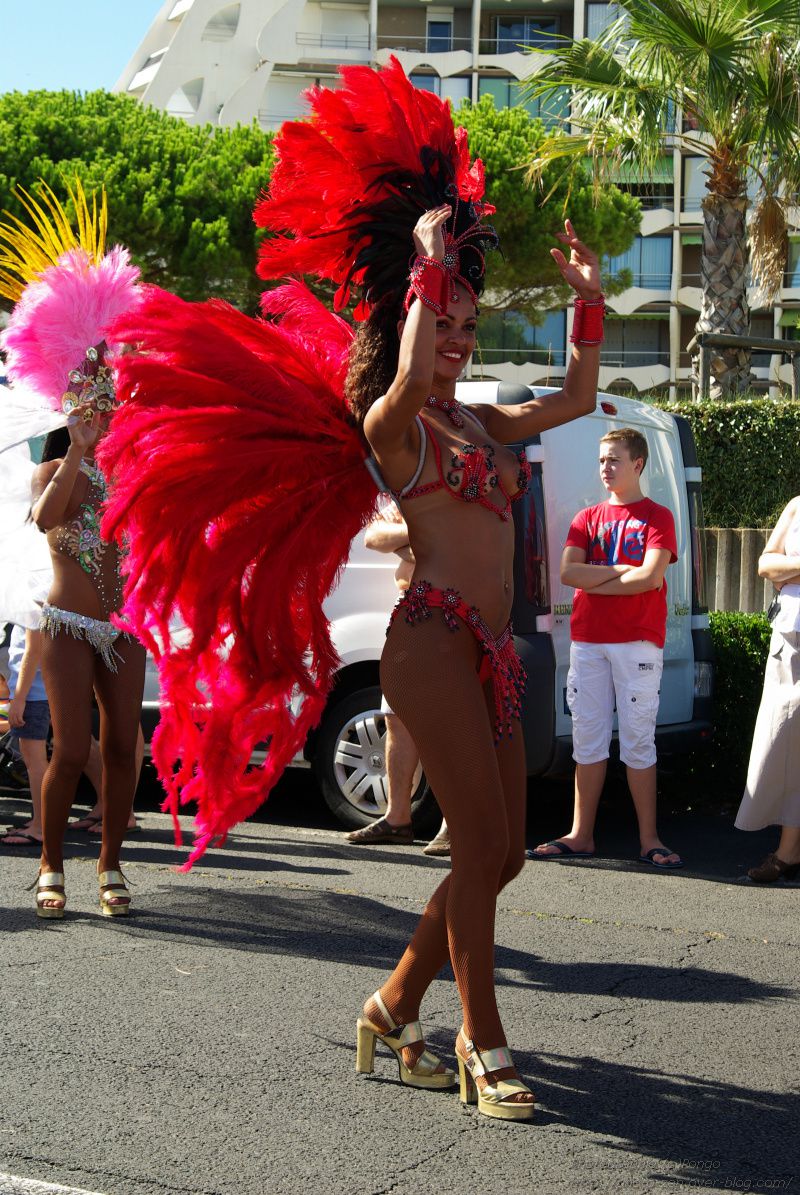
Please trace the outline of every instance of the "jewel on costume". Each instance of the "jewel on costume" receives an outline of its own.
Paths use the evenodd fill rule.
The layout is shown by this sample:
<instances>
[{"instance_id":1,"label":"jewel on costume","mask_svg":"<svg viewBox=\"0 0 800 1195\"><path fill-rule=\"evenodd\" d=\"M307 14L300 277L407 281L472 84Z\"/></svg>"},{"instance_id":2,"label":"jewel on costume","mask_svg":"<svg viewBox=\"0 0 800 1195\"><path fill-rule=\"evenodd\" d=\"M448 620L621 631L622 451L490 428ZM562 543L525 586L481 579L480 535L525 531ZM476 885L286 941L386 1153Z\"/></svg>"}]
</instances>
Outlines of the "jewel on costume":
<instances>
[{"instance_id":1,"label":"jewel on costume","mask_svg":"<svg viewBox=\"0 0 800 1195\"><path fill-rule=\"evenodd\" d=\"M426 405L431 408L441 410L455 427L460 428L464 427L465 423L460 402L456 399L441 399L435 395L430 395L426 401Z\"/></svg>"}]
</instances>

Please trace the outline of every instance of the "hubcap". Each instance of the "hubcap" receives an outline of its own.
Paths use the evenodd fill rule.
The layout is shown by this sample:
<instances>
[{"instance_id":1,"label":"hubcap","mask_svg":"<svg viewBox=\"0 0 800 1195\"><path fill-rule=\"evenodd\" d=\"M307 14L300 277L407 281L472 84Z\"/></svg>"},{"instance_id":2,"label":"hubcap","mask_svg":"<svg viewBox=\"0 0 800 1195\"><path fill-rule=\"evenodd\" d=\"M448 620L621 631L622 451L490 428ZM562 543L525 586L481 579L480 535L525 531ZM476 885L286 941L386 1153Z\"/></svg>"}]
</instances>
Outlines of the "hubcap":
<instances>
[{"instance_id":1,"label":"hubcap","mask_svg":"<svg viewBox=\"0 0 800 1195\"><path fill-rule=\"evenodd\" d=\"M363 814L372 817L385 814L388 800L388 787L386 773L386 722L379 709L364 711L350 719L341 729L336 747L334 761L334 773L338 787L349 803ZM419 765L413 780L413 791L416 792L422 773Z\"/></svg>"}]
</instances>

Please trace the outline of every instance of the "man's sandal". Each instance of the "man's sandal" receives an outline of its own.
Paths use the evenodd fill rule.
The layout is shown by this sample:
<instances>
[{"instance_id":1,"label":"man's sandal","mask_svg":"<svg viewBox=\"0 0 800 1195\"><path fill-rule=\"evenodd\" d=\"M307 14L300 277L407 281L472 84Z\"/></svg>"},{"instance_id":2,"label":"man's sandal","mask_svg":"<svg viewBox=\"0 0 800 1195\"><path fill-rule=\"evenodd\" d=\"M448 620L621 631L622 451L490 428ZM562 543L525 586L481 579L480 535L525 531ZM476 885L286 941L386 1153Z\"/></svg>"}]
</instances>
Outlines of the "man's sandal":
<instances>
[{"instance_id":1,"label":"man's sandal","mask_svg":"<svg viewBox=\"0 0 800 1195\"><path fill-rule=\"evenodd\" d=\"M418 1020L404 1025L395 1025L378 991L372 997L386 1023L392 1026L388 1032L383 1031L364 1015L357 1020L356 1073L373 1073L376 1042L381 1040L397 1057L401 1082L412 1087L437 1090L454 1087L457 1081L455 1072L447 1068L442 1071L436 1071L442 1065L439 1058L425 1048L412 1068L406 1067L402 1057L402 1050L425 1040Z\"/></svg>"},{"instance_id":2,"label":"man's sandal","mask_svg":"<svg viewBox=\"0 0 800 1195\"><path fill-rule=\"evenodd\" d=\"M125 878L120 870L107 870L99 873L99 896L101 911L104 916L120 916L129 914L131 899Z\"/></svg>"},{"instance_id":3,"label":"man's sandal","mask_svg":"<svg viewBox=\"0 0 800 1195\"><path fill-rule=\"evenodd\" d=\"M479 1112L491 1118L522 1121L532 1119L535 1113L535 1100L530 1089L519 1078L499 1079L492 1083L488 1077L496 1072L513 1066L513 1059L507 1047L479 1051L461 1031L457 1040L456 1057L458 1062L460 1095L461 1102L465 1104L477 1104ZM462 1057L458 1049L458 1039L467 1050L467 1058ZM519 1102L513 1098L523 1092L532 1098ZM479 1078L485 1080L482 1085L478 1083Z\"/></svg>"},{"instance_id":4,"label":"man's sandal","mask_svg":"<svg viewBox=\"0 0 800 1195\"><path fill-rule=\"evenodd\" d=\"M66 903L65 888L65 878L63 872L40 872L28 890L36 889L36 912L38 917L44 919L60 919L64 917Z\"/></svg>"},{"instance_id":5,"label":"man's sandal","mask_svg":"<svg viewBox=\"0 0 800 1195\"><path fill-rule=\"evenodd\" d=\"M345 835L345 840L351 844L364 845L394 844L405 845L414 844L414 829L411 823L395 826L388 822L385 816L361 828Z\"/></svg>"}]
</instances>

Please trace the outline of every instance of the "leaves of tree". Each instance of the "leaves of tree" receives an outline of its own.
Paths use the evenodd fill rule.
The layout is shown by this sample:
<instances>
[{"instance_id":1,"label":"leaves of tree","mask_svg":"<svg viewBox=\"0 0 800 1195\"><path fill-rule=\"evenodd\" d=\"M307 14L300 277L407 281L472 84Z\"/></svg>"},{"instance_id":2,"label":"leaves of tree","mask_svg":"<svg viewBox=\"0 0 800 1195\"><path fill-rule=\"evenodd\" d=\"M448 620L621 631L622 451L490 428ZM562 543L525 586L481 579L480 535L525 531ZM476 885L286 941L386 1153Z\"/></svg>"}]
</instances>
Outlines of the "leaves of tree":
<instances>
[{"instance_id":1,"label":"leaves of tree","mask_svg":"<svg viewBox=\"0 0 800 1195\"><path fill-rule=\"evenodd\" d=\"M581 238L601 257L620 254L632 244L640 224L640 202L613 185L597 191L588 172L580 169L568 179L556 165L546 168L539 186L532 186L526 181L524 168L548 135L541 121L530 117L523 107L496 108L491 96L483 96L477 104L463 103L454 117L468 132L471 153L484 161L487 177L487 199L498 208L492 220L500 236L503 256L494 255L487 264L489 285L481 306L491 309L515 309L535 321L540 312L566 303L568 292L548 250L557 244L555 233L562 230L565 215L571 219ZM617 282L616 290L629 281L624 278Z\"/></svg>"},{"instance_id":2,"label":"leaves of tree","mask_svg":"<svg viewBox=\"0 0 800 1195\"><path fill-rule=\"evenodd\" d=\"M30 190L41 177L61 195L66 181L78 173L88 193L105 185L109 198L109 241L127 244L148 281L156 282L190 300L217 296L254 311L262 285L253 273L259 236L251 214L260 191L268 185L273 156L271 137L255 125L221 128L192 126L129 97L100 91L87 93L35 91L0 95L0 206L22 216L11 190L18 184Z\"/></svg>"}]
</instances>

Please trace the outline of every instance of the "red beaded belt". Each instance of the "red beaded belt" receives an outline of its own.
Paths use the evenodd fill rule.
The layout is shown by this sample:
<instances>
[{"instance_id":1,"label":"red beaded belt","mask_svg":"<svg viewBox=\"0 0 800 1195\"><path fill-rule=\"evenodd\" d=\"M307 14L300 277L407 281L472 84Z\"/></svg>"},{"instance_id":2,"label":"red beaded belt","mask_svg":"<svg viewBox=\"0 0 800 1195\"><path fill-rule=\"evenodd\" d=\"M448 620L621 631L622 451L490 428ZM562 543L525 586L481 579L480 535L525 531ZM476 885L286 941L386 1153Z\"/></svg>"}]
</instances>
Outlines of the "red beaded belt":
<instances>
[{"instance_id":1,"label":"red beaded belt","mask_svg":"<svg viewBox=\"0 0 800 1195\"><path fill-rule=\"evenodd\" d=\"M456 589L436 589L429 582L422 580L413 583L399 600L392 613L390 625L402 609L406 623L412 626L431 617L431 608L441 608L446 626L451 632L459 631L461 622L469 628L482 647L484 653L478 673L481 684L492 679L496 709L495 736L497 742L505 732L512 737L514 721L520 718L526 682L526 673L514 646L512 625L510 621L498 636L493 635L476 606L468 606Z\"/></svg>"}]
</instances>

